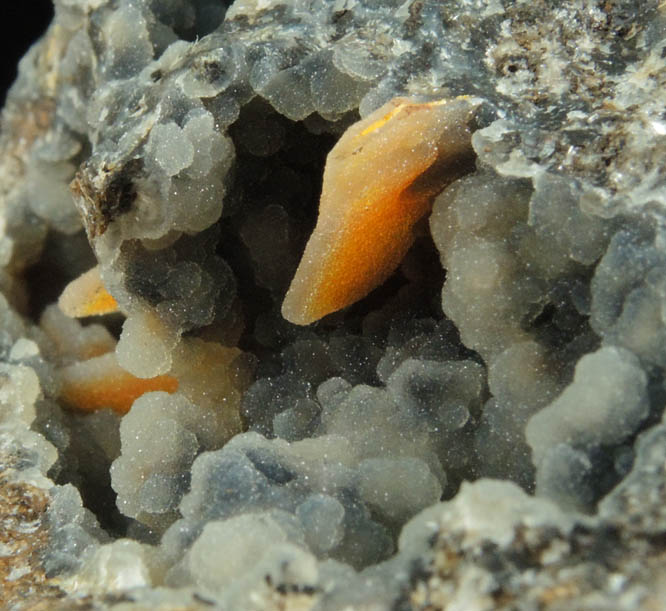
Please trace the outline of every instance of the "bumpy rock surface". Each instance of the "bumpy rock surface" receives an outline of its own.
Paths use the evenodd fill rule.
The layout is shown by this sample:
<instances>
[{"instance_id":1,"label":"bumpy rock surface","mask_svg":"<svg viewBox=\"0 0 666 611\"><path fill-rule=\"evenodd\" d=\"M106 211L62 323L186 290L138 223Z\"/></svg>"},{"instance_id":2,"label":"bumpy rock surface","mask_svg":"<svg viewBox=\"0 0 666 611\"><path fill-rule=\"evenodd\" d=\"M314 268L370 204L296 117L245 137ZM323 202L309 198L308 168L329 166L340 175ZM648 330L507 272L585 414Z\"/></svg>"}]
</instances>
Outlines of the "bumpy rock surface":
<instances>
[{"instance_id":1,"label":"bumpy rock surface","mask_svg":"<svg viewBox=\"0 0 666 611\"><path fill-rule=\"evenodd\" d=\"M13 608L73 608L370 609L657 609L666 598L666 423L664 419L666 354L666 8L657 1L394 0L55 0L55 21L22 61L2 115L0 143L0 570L3 600ZM399 269L367 298L310 326L293 326L279 314L282 302L315 221L326 155L349 126L398 95L427 101L470 95L479 103L473 126L474 167L439 194ZM123 417L107 409L88 414L67 411L63 395L64 371L103 355L137 378L171 376L178 389L141 395ZM53 305L67 283L95 265L121 311L94 322L69 320Z\"/></svg>"}]
</instances>

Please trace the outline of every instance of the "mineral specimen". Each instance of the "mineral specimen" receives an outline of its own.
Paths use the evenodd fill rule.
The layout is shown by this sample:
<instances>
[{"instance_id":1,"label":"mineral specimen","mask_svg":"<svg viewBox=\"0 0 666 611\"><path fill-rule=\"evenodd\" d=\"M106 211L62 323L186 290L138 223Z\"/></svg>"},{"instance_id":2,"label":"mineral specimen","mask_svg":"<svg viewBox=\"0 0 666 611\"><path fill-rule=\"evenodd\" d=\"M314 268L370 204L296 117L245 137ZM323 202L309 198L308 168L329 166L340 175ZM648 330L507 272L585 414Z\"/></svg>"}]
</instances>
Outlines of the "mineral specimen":
<instances>
[{"instance_id":1,"label":"mineral specimen","mask_svg":"<svg viewBox=\"0 0 666 611\"><path fill-rule=\"evenodd\" d=\"M3 111L0 152L0 501L9 535L0 537L1 598L14 608L172 608L269 609L660 609L666 596L665 516L666 294L666 8L656 0L531 0L54 0L54 23L23 59ZM345 247L319 242L329 200L353 232ZM366 215L364 186L381 192L380 222ZM453 141L465 167L452 167L440 139ZM331 160L341 149L353 163L336 169ZM382 262L372 257L391 241L396 248ZM411 100L386 112L394 99Z\"/></svg>"}]
</instances>

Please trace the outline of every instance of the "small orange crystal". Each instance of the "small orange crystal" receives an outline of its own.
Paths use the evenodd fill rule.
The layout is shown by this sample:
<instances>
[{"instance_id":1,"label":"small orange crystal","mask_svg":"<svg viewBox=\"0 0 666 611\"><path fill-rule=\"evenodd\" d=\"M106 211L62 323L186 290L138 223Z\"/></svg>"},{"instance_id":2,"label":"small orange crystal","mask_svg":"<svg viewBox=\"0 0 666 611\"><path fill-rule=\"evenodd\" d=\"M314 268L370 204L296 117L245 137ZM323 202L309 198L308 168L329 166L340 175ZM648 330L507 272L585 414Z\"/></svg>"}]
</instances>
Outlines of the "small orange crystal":
<instances>
[{"instance_id":1,"label":"small orange crystal","mask_svg":"<svg viewBox=\"0 0 666 611\"><path fill-rule=\"evenodd\" d=\"M178 388L178 380L168 374L146 379L138 378L118 366L115 353L111 352L95 358L77 362L60 370L62 385L59 398L68 406L79 410L90 411L106 408L110 408L121 414L128 412L136 398L147 392L156 391L175 392Z\"/></svg>"},{"instance_id":2,"label":"small orange crystal","mask_svg":"<svg viewBox=\"0 0 666 611\"><path fill-rule=\"evenodd\" d=\"M99 266L95 266L68 284L59 299L58 304L63 313L74 318L78 318L96 315L101 315L118 311L118 305L113 296L108 293L101 280Z\"/></svg>"}]
</instances>

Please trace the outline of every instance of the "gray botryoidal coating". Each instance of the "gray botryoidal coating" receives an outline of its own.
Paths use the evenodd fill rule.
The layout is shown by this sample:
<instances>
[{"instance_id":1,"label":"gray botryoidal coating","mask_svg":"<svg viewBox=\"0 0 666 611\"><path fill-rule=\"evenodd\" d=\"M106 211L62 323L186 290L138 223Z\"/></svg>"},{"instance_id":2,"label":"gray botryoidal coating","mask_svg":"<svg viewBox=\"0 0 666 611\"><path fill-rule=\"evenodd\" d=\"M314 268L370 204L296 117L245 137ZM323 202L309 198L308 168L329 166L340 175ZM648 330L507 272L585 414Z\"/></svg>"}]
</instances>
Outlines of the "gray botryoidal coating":
<instances>
[{"instance_id":1,"label":"gray botryoidal coating","mask_svg":"<svg viewBox=\"0 0 666 611\"><path fill-rule=\"evenodd\" d=\"M666 6L656 0L454 0L55 0L55 21L22 61L2 115L0 178L0 471L0 508L20 521L20 507L34 506L33 556L16 555L11 571L0 568L11 609L66 593L67 610L83 601L101 609L380 609L660 609L666 599L666 422L662 422L666 387ZM482 99L472 139L476 169L443 190L400 268L386 284L352 307L304 328L281 319L280 305L314 224L326 155L347 127L398 95L430 100L460 95ZM63 408L69 372L93 355L94 346L140 379L167 374L180 380L177 393L146 392L123 417L107 409L84 415ZM84 326L67 318L53 304L67 283L95 264L123 312ZM15 544L0 537L1 556Z\"/></svg>"}]
</instances>

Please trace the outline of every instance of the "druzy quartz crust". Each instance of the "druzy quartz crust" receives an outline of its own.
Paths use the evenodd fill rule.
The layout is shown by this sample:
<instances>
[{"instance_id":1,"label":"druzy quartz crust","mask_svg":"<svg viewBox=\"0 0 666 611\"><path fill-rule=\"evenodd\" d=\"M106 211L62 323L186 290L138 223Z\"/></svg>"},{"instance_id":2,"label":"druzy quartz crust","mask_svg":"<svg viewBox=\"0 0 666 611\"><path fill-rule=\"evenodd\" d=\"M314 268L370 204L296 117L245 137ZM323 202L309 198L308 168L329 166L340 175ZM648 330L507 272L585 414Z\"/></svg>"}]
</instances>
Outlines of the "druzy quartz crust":
<instances>
[{"instance_id":1,"label":"druzy quartz crust","mask_svg":"<svg viewBox=\"0 0 666 611\"><path fill-rule=\"evenodd\" d=\"M200 609L658 609L666 593L664 422L666 355L666 13L663 3L622 0L453 0L54 0L55 20L23 60L1 116L0 195L0 506L12 533L0 542L0 589L13 608Z\"/></svg>"}]
</instances>

